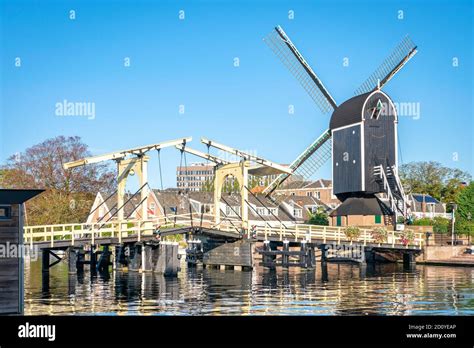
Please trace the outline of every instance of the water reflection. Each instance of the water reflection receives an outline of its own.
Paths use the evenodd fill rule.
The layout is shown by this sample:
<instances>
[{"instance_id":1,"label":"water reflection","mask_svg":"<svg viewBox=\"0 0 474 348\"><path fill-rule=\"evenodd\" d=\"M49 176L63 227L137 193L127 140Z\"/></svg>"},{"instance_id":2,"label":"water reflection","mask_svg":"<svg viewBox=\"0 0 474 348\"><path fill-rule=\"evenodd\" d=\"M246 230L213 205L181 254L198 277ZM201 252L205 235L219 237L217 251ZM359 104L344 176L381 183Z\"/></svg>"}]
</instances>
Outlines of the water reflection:
<instances>
[{"instance_id":1,"label":"water reflection","mask_svg":"<svg viewBox=\"0 0 474 348\"><path fill-rule=\"evenodd\" d=\"M319 262L315 270L283 269L272 270L259 268L251 272L194 268L183 268L178 277L169 278L151 273L113 271L106 273L91 274L87 269L82 273L68 275L67 263L61 263L51 268L49 278L42 277L41 262L32 262L26 265L25 280L25 314L31 315L48 314L82 314L93 313L109 315L342 315L415 315L419 314L436 315L474 315L474 269L427 266L418 265L411 269L403 269L403 265L393 264L361 265L328 263L323 267Z\"/></svg>"}]
</instances>

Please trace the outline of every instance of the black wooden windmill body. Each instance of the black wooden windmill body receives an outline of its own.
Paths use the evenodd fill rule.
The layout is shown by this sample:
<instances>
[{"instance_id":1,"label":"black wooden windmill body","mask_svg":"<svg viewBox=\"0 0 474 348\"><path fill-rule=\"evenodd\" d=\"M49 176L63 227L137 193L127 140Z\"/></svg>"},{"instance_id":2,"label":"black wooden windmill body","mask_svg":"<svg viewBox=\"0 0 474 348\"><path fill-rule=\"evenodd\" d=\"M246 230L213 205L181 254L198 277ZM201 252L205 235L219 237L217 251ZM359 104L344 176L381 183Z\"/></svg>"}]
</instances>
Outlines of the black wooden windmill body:
<instances>
[{"instance_id":1,"label":"black wooden windmill body","mask_svg":"<svg viewBox=\"0 0 474 348\"><path fill-rule=\"evenodd\" d=\"M356 91L354 96L338 106L331 95L318 77L293 44L282 28L278 26L264 40L301 84L324 114L332 111L329 127L291 164L293 173L308 179L332 156L333 192L343 203L350 198L373 200L377 197L384 201L389 209L386 215L394 215L394 222L400 216L406 217L408 207L406 198L397 173L398 161L397 125L398 121L397 111L390 97L380 89L417 53L416 47L408 37L404 38L394 51ZM269 195L288 178L289 174L282 174L263 191Z\"/></svg>"}]
</instances>

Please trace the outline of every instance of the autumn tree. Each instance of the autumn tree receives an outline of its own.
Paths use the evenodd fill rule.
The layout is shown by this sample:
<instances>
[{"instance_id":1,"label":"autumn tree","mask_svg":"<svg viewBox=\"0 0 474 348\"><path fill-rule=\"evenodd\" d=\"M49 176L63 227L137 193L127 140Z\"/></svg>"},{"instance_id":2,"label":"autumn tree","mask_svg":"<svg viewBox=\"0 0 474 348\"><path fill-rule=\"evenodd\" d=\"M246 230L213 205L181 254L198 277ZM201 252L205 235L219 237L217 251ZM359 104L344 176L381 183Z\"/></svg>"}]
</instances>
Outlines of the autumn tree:
<instances>
[{"instance_id":1,"label":"autumn tree","mask_svg":"<svg viewBox=\"0 0 474 348\"><path fill-rule=\"evenodd\" d=\"M87 216L97 191L113 192L115 185L115 174L107 164L96 164L83 166L68 170L63 169L63 163L80 159L91 155L86 144L82 143L80 137L70 137L58 136L31 147L19 154L9 157L0 169L0 186L7 188L37 188L46 189L44 193L27 202L27 221L28 225L84 222Z\"/></svg>"}]
</instances>

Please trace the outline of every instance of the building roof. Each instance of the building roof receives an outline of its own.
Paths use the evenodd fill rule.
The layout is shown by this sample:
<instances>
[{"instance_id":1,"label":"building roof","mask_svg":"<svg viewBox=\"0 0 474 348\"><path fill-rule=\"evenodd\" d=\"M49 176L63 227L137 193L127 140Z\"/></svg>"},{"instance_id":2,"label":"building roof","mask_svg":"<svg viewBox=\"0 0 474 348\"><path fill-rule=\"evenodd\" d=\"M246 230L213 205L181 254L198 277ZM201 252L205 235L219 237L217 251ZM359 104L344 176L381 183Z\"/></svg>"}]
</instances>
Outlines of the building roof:
<instances>
[{"instance_id":1,"label":"building roof","mask_svg":"<svg viewBox=\"0 0 474 348\"><path fill-rule=\"evenodd\" d=\"M421 202L430 203L434 203L436 204L441 203L433 197L427 194L412 194L413 198L416 202L423 203Z\"/></svg>"},{"instance_id":2,"label":"building roof","mask_svg":"<svg viewBox=\"0 0 474 348\"><path fill-rule=\"evenodd\" d=\"M423 205L422 207L423 202L427 204L434 205L434 211L432 212L439 213L445 213L446 211L445 207L442 203L431 196L426 194L425 195L421 194L416 194L416 193L411 195L411 199L413 203L411 207L411 211L414 212L424 212Z\"/></svg>"},{"instance_id":3,"label":"building roof","mask_svg":"<svg viewBox=\"0 0 474 348\"><path fill-rule=\"evenodd\" d=\"M45 191L41 189L0 189L0 204L21 204L36 196Z\"/></svg>"},{"instance_id":4,"label":"building roof","mask_svg":"<svg viewBox=\"0 0 474 348\"><path fill-rule=\"evenodd\" d=\"M137 207L141 201L141 196L142 195L138 194L132 197L133 194L129 193L125 193L124 198L124 202L125 204L123 208L124 213L124 217L126 218L137 212L141 208ZM116 217L117 213L118 208L119 210L118 203L118 194L113 194L109 199L109 194L100 191L102 198L105 202L104 204L107 208L109 213Z\"/></svg>"},{"instance_id":5,"label":"building roof","mask_svg":"<svg viewBox=\"0 0 474 348\"><path fill-rule=\"evenodd\" d=\"M168 215L169 214L174 214L178 215L182 214L189 213L189 201L187 197L180 191L168 191L158 190L154 189L153 191L159 202L161 206L164 210L164 214Z\"/></svg>"},{"instance_id":6,"label":"building roof","mask_svg":"<svg viewBox=\"0 0 474 348\"><path fill-rule=\"evenodd\" d=\"M330 216L362 215L385 215L390 209L379 199L373 195L369 197L349 197L343 202L334 210L330 214Z\"/></svg>"},{"instance_id":7,"label":"building roof","mask_svg":"<svg viewBox=\"0 0 474 348\"><path fill-rule=\"evenodd\" d=\"M280 190L291 190L306 189L323 188L327 188L332 187L332 181L327 179L317 179L319 180L311 181L293 181L285 183L282 187L277 189L277 191Z\"/></svg>"},{"instance_id":8,"label":"building roof","mask_svg":"<svg viewBox=\"0 0 474 348\"><path fill-rule=\"evenodd\" d=\"M320 179L315 181L314 181L306 185L304 188L328 188L332 187L332 181L330 180L324 179Z\"/></svg>"}]
</instances>

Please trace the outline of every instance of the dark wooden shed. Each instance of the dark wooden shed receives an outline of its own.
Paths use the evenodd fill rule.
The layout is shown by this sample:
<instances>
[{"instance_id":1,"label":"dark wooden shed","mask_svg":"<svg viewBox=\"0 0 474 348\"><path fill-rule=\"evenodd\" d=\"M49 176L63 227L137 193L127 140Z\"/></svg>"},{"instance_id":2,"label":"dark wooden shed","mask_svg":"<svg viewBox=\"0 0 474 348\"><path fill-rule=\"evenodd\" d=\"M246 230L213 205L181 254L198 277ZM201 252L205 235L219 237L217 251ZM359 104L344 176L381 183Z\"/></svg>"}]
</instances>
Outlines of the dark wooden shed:
<instances>
[{"instance_id":1,"label":"dark wooden shed","mask_svg":"<svg viewBox=\"0 0 474 348\"><path fill-rule=\"evenodd\" d=\"M24 216L23 203L44 191L42 190L28 190L20 189L16 190L8 189L0 189L0 314L23 314L23 285L24 281L23 276L24 269L23 264L24 263L22 250L23 240L23 218Z\"/></svg>"}]
</instances>

